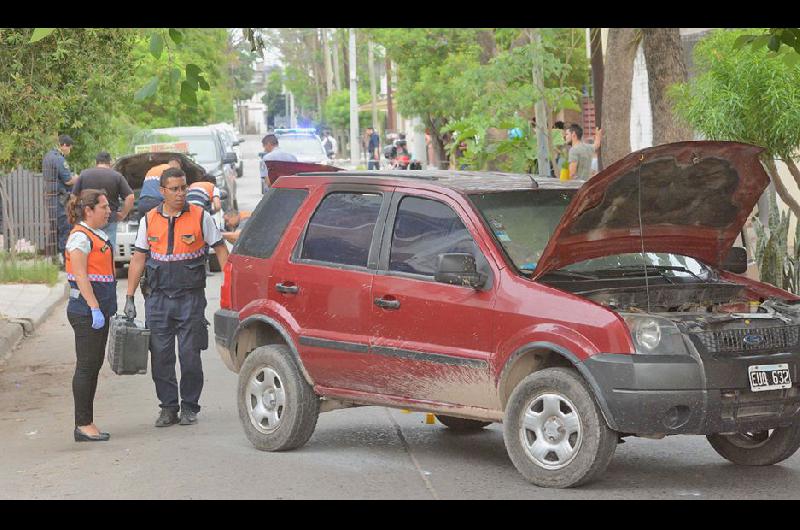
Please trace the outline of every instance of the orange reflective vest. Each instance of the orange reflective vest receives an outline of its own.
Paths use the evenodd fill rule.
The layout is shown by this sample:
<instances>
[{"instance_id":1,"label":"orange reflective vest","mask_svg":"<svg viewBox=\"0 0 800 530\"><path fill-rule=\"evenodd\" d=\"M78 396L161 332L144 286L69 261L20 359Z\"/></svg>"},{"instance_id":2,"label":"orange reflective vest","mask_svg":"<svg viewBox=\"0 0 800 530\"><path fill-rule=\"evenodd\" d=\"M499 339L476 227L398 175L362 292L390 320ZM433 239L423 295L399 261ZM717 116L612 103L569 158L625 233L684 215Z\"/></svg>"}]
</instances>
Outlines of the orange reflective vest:
<instances>
[{"instance_id":1,"label":"orange reflective vest","mask_svg":"<svg viewBox=\"0 0 800 530\"><path fill-rule=\"evenodd\" d=\"M189 187L186 199L189 203L195 204L204 208L210 209L212 202L215 185L213 183L205 181L191 183Z\"/></svg>"},{"instance_id":2,"label":"orange reflective vest","mask_svg":"<svg viewBox=\"0 0 800 530\"><path fill-rule=\"evenodd\" d=\"M187 289L204 288L206 283L205 264L207 249L202 227L204 211L201 207L187 203L180 216L170 218L163 215L163 205L151 210L146 214L147 238L149 245L149 256L146 263L148 284L151 289L175 292Z\"/></svg>"},{"instance_id":3,"label":"orange reflective vest","mask_svg":"<svg viewBox=\"0 0 800 530\"><path fill-rule=\"evenodd\" d=\"M116 312L116 286L113 251L108 241L101 238L89 229L79 224L74 226L70 235L76 232L83 232L90 240L90 251L87 257L87 272L94 294L100 305L101 309L107 316ZM91 310L83 297L79 293L70 252L65 252L65 269L71 290L67 311L72 313L85 314L91 314Z\"/></svg>"}]
</instances>

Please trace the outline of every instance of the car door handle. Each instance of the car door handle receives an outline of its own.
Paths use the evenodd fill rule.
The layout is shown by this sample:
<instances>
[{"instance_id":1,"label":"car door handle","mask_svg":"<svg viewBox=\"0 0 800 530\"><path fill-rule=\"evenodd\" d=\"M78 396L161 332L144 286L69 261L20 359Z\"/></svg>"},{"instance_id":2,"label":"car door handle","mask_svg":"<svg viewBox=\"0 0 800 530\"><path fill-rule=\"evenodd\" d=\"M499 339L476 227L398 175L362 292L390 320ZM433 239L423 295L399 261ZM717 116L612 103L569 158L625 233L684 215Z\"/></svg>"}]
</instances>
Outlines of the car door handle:
<instances>
[{"instance_id":1,"label":"car door handle","mask_svg":"<svg viewBox=\"0 0 800 530\"><path fill-rule=\"evenodd\" d=\"M283 283L277 283L275 286L278 291L282 293L291 294L297 294L299 291L299 286L291 284L288 285Z\"/></svg>"},{"instance_id":2,"label":"car door handle","mask_svg":"<svg viewBox=\"0 0 800 530\"><path fill-rule=\"evenodd\" d=\"M375 305L387 309L398 309L400 306L400 301L395 299L376 298L374 301Z\"/></svg>"}]
</instances>

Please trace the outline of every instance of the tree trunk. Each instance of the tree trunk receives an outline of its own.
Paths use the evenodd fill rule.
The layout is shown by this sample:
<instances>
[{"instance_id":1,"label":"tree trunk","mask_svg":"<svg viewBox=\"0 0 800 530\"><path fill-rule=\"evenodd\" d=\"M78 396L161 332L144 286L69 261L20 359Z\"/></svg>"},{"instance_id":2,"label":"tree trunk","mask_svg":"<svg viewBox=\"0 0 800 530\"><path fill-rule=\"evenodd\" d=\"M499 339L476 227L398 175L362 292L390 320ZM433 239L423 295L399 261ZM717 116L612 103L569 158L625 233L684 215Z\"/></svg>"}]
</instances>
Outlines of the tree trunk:
<instances>
[{"instance_id":1,"label":"tree trunk","mask_svg":"<svg viewBox=\"0 0 800 530\"><path fill-rule=\"evenodd\" d=\"M387 129L392 131L396 130L395 116L393 102L391 60L387 54L385 58L385 64L387 87Z\"/></svg>"},{"instance_id":2,"label":"tree trunk","mask_svg":"<svg viewBox=\"0 0 800 530\"><path fill-rule=\"evenodd\" d=\"M479 58L480 64L485 65L489 63L489 61L497 55L496 43L494 30L490 29L491 30L482 30L477 33L477 40L482 50Z\"/></svg>"},{"instance_id":3,"label":"tree trunk","mask_svg":"<svg viewBox=\"0 0 800 530\"><path fill-rule=\"evenodd\" d=\"M383 127L378 122L377 99L376 74L374 60L374 45L371 39L368 43L368 63L370 84L371 100L372 125L378 132L381 137L383 136Z\"/></svg>"},{"instance_id":4,"label":"tree trunk","mask_svg":"<svg viewBox=\"0 0 800 530\"><path fill-rule=\"evenodd\" d=\"M601 32L601 28L591 28L590 35L590 52L591 70L596 121L595 125L598 129L602 127L603 91L603 75L604 67L602 51ZM598 170L602 170L604 166L603 161L603 148L602 146L597 150Z\"/></svg>"},{"instance_id":5,"label":"tree trunk","mask_svg":"<svg viewBox=\"0 0 800 530\"><path fill-rule=\"evenodd\" d=\"M693 139L693 133L691 128L674 114L667 92L670 86L687 81L687 71L683 55L681 40L678 28L642 28L642 43L647 69L649 92L653 121L653 144L658 145L681 141L688 141Z\"/></svg>"},{"instance_id":6,"label":"tree trunk","mask_svg":"<svg viewBox=\"0 0 800 530\"><path fill-rule=\"evenodd\" d=\"M341 77L340 68L340 55L338 39L338 30L333 28L333 62L335 85L337 91L342 89Z\"/></svg>"},{"instance_id":7,"label":"tree trunk","mask_svg":"<svg viewBox=\"0 0 800 530\"><path fill-rule=\"evenodd\" d=\"M767 167L769 176L774 185L778 195L781 199L790 209L799 220L800 218L800 204L796 201L780 178L775 161L770 157L765 157L764 162Z\"/></svg>"},{"instance_id":8,"label":"tree trunk","mask_svg":"<svg viewBox=\"0 0 800 530\"><path fill-rule=\"evenodd\" d=\"M324 67L326 83L326 96L330 96L333 91L333 74L331 62L331 56L329 42L329 32L328 28L322 28L322 39L324 59Z\"/></svg>"},{"instance_id":9,"label":"tree trunk","mask_svg":"<svg viewBox=\"0 0 800 530\"><path fill-rule=\"evenodd\" d=\"M636 30L632 28L609 28L603 83L604 93L604 98L602 111L604 164L606 167L630 153L631 148L630 139L630 113L633 67L637 47Z\"/></svg>"},{"instance_id":10,"label":"tree trunk","mask_svg":"<svg viewBox=\"0 0 800 530\"><path fill-rule=\"evenodd\" d=\"M447 160L444 141L440 132L441 127L437 125L437 120L431 117L428 113L424 119L426 126L430 132L431 142L432 142L437 160Z\"/></svg>"}]
</instances>

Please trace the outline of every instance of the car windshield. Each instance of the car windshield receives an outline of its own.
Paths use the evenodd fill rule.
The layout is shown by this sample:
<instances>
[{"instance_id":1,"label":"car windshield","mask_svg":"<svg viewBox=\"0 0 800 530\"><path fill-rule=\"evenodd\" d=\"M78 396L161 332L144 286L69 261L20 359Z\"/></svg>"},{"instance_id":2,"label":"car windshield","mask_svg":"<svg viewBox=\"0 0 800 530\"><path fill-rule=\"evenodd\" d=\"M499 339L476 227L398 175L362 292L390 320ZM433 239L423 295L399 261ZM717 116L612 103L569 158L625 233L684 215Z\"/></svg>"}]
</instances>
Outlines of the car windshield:
<instances>
[{"instance_id":1,"label":"car windshield","mask_svg":"<svg viewBox=\"0 0 800 530\"><path fill-rule=\"evenodd\" d=\"M469 198L480 212L509 257L520 271L530 271L534 270L548 241L559 222L564 211L571 200L576 190L538 189L469 194Z\"/></svg>"},{"instance_id":2,"label":"car windshield","mask_svg":"<svg viewBox=\"0 0 800 530\"><path fill-rule=\"evenodd\" d=\"M656 272L663 275L687 277L695 277L699 279L709 279L713 274L710 268L691 257L668 253L646 253L628 253L599 257L566 266L562 270L583 273L626 274L644 272L646 265L649 274Z\"/></svg>"},{"instance_id":3,"label":"car windshield","mask_svg":"<svg viewBox=\"0 0 800 530\"><path fill-rule=\"evenodd\" d=\"M310 136L288 135L279 135L279 148L284 151L292 154L298 157L324 157L326 156L320 140L315 137Z\"/></svg>"},{"instance_id":4,"label":"car windshield","mask_svg":"<svg viewBox=\"0 0 800 530\"><path fill-rule=\"evenodd\" d=\"M189 154L197 163L204 164L217 163L220 161L220 157L217 145L213 136L207 135L177 135L169 134L157 131L140 133L135 139L135 143L150 143L186 141L189 145Z\"/></svg>"}]
</instances>

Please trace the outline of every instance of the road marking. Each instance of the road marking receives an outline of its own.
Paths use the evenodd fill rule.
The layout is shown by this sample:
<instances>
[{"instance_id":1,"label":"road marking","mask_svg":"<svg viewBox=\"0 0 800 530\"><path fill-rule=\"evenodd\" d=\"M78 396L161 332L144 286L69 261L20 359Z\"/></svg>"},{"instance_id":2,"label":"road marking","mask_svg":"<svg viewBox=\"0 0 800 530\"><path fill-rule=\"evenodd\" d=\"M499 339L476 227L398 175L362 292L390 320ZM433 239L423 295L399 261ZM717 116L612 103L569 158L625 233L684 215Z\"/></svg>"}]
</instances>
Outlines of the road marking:
<instances>
[{"instance_id":1,"label":"road marking","mask_svg":"<svg viewBox=\"0 0 800 530\"><path fill-rule=\"evenodd\" d=\"M403 434L400 426L391 414L388 408L383 408L395 428L398 436L404 448L430 493L435 500L440 500L438 495L433 486L426 476L431 473L423 471L418 461L411 451L408 443Z\"/></svg>"}]
</instances>

